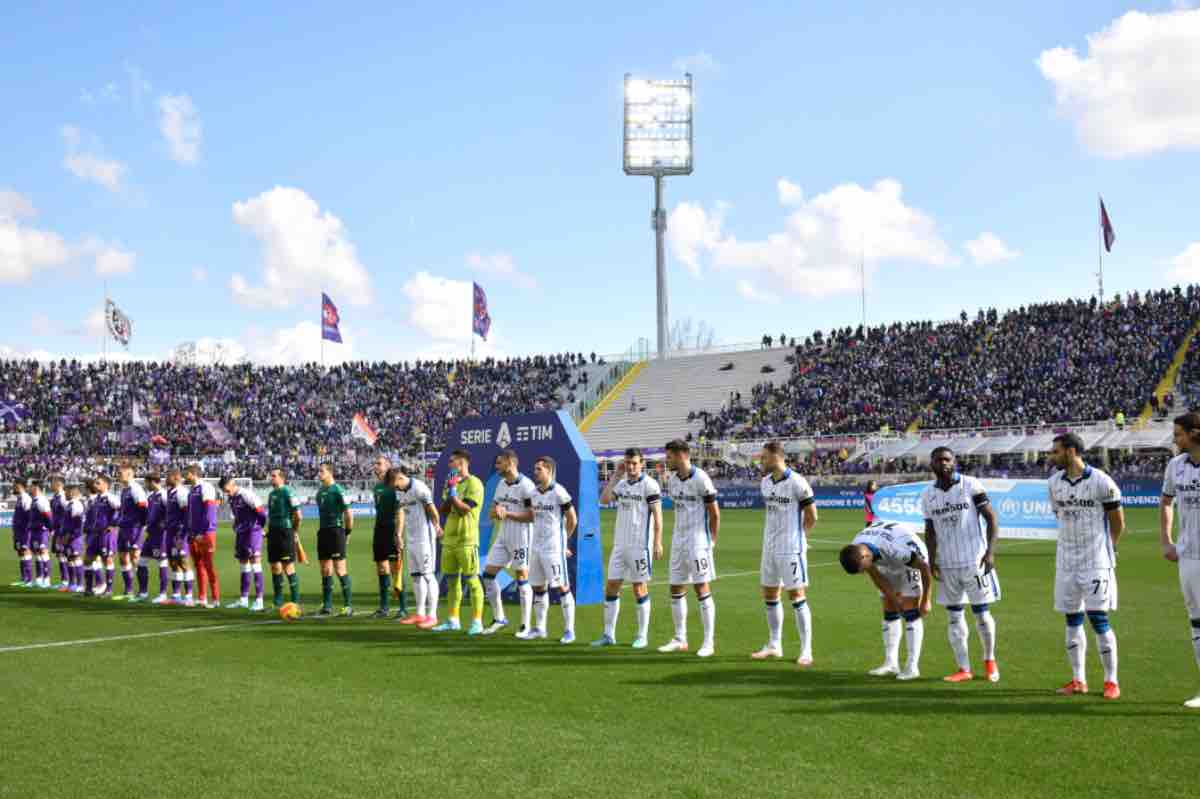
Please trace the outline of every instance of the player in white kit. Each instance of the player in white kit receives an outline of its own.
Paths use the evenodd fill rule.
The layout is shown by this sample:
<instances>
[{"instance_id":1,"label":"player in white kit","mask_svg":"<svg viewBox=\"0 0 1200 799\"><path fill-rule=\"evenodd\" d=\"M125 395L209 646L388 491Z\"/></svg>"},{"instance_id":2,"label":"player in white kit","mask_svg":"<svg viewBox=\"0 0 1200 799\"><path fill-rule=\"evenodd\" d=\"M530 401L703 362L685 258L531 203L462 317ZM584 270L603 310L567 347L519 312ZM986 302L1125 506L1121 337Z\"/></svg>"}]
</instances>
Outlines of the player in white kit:
<instances>
[{"instance_id":1,"label":"player in white kit","mask_svg":"<svg viewBox=\"0 0 1200 799\"><path fill-rule=\"evenodd\" d=\"M703 633L703 644L697 652L698 657L707 658L714 654L715 610L710 584L716 577L713 552L719 532L720 518L716 490L709 476L701 469L691 464L689 444L677 438L666 445L666 461L668 469L666 492L673 502L675 518L671 547L669 584L675 633L672 640L657 649L663 653L688 651L686 585L693 585L697 598Z\"/></svg>"},{"instance_id":2,"label":"player in white kit","mask_svg":"<svg viewBox=\"0 0 1200 799\"><path fill-rule=\"evenodd\" d=\"M1165 559L1178 563L1179 580L1190 622L1190 633L1196 662L1200 666L1200 413L1190 412L1174 419L1174 443L1181 453L1168 463L1165 473L1160 503L1160 539ZM1179 535L1177 540L1171 539L1176 503L1179 507ZM1183 704L1190 709L1200 709L1200 693Z\"/></svg>"},{"instance_id":3,"label":"player in white kit","mask_svg":"<svg viewBox=\"0 0 1200 799\"><path fill-rule=\"evenodd\" d=\"M986 677L990 682L999 682L1000 675L995 656L996 625L989 606L1001 598L1000 585L994 565L994 549L999 530L996 516L982 483L975 478L957 473L955 454L948 447L936 447L931 454L931 467L935 481L922 492L920 503L925 522L925 534L934 578L939 581L938 602L946 608L948 615L948 639L956 661L957 671L943 679L947 682L958 683L973 679L969 655L969 634L965 619L964 604L970 603L982 647Z\"/></svg>"},{"instance_id":4,"label":"player in white kit","mask_svg":"<svg viewBox=\"0 0 1200 799\"><path fill-rule=\"evenodd\" d=\"M517 583L522 619L518 632L529 629L531 621L533 590L528 581L532 523L534 517L532 501L536 488L531 480L518 471L518 457L514 450L505 449L495 457L495 470L501 479L496 487L490 516L494 523L493 537L482 578L485 593L492 607L493 619L483 634L493 635L508 624L496 575L506 568L510 568Z\"/></svg>"},{"instance_id":5,"label":"player in white kit","mask_svg":"<svg viewBox=\"0 0 1200 799\"><path fill-rule=\"evenodd\" d=\"M1048 480L1049 499L1058 523L1055 590L1054 595L1055 610L1066 615L1066 648L1073 679L1057 691L1061 695L1088 693L1085 663L1087 640L1083 628L1085 615L1093 628L1105 676L1104 699L1117 699L1120 695L1117 672L1118 658L1116 637L1110 627L1108 612L1117 608L1116 546L1125 526L1120 489L1108 474L1085 463L1081 457L1086 448L1077 434L1067 433L1054 437L1050 460L1059 468Z\"/></svg>"},{"instance_id":6,"label":"player in white kit","mask_svg":"<svg viewBox=\"0 0 1200 799\"><path fill-rule=\"evenodd\" d=\"M923 641L923 618L930 612L933 577L926 546L911 530L901 524L886 522L873 522L840 551L840 563L849 575L865 571L879 591L883 605L884 664L868 672L873 676L896 676L899 681L915 680L920 676L919 663ZM899 671L899 655L902 617L904 621L904 634L908 644L908 657L904 670Z\"/></svg>"},{"instance_id":7,"label":"player in white kit","mask_svg":"<svg viewBox=\"0 0 1200 799\"><path fill-rule=\"evenodd\" d=\"M637 633L631 646L636 649L646 648L651 605L648 585L653 571L653 562L661 559L663 553L661 495L659 484L644 472L644 458L640 449L630 448L625 451L623 459L601 493L601 503L617 505L614 541L609 563L604 612L604 633L591 646L611 646L616 644L616 625L619 613L620 593L623 583L627 580L632 583L637 605Z\"/></svg>"},{"instance_id":8,"label":"player in white kit","mask_svg":"<svg viewBox=\"0 0 1200 799\"><path fill-rule=\"evenodd\" d=\"M422 480L409 476L403 468L391 468L383 479L397 491L397 523L398 549L405 552L405 559L413 585L415 604L414 613L399 619L399 623L429 629L437 625L437 611L439 595L439 584L435 573L436 561L436 541L442 535L438 511L429 488Z\"/></svg>"},{"instance_id":9,"label":"player in white kit","mask_svg":"<svg viewBox=\"0 0 1200 799\"><path fill-rule=\"evenodd\" d=\"M788 468L783 444L772 440L763 446L761 461L765 475L760 483L765 509L760 579L766 610L768 633L767 644L750 656L754 660L783 657L782 634L784 612L780 600L781 590L786 589L791 603L800 645L800 654L796 665L804 669L812 665L812 619L806 596L808 583L807 542L818 516L812 489L805 478Z\"/></svg>"},{"instance_id":10,"label":"player in white kit","mask_svg":"<svg viewBox=\"0 0 1200 799\"><path fill-rule=\"evenodd\" d=\"M534 462L533 473L535 489L532 499L533 523L531 547L530 582L533 587L534 626L517 633L515 637L524 640L547 638L547 617L550 601L549 590L557 588L560 593L560 601L564 622L564 633L559 642L566 645L574 642L575 605L566 562L572 553L567 541L576 531L578 519L570 493L555 481L556 464L553 458L543 455Z\"/></svg>"}]
</instances>

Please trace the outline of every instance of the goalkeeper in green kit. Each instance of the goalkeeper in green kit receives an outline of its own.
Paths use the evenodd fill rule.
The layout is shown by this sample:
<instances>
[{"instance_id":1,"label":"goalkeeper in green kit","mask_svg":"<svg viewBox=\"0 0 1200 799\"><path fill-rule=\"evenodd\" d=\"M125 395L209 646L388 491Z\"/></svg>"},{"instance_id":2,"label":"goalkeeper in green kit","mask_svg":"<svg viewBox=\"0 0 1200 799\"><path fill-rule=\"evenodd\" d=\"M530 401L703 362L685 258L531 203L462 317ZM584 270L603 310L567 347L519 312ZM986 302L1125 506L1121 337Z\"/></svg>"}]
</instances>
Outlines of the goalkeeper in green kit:
<instances>
[{"instance_id":1,"label":"goalkeeper in green kit","mask_svg":"<svg viewBox=\"0 0 1200 799\"><path fill-rule=\"evenodd\" d=\"M473 619L467 631L468 635L481 635L483 631L482 621L484 598L480 579L479 540L479 520L484 497L483 483L470 473L470 454L462 449L452 452L449 461L450 469L440 510L445 516L442 551L442 571L448 581L448 598L447 621L433 628L435 632L461 630L460 609L462 598L462 577L467 577L471 594Z\"/></svg>"}]
</instances>

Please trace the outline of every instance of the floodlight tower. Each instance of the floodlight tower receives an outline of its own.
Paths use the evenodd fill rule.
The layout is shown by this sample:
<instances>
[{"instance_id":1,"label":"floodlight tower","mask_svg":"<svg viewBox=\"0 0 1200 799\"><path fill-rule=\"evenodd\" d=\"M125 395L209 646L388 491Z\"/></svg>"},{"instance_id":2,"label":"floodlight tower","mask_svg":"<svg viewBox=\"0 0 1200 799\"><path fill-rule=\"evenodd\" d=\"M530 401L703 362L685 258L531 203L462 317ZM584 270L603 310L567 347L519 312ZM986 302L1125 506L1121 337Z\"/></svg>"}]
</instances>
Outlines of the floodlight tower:
<instances>
[{"instance_id":1,"label":"floodlight tower","mask_svg":"<svg viewBox=\"0 0 1200 799\"><path fill-rule=\"evenodd\" d=\"M638 79L627 73L624 78L623 167L626 175L648 175L654 178L655 204L651 223L656 235L657 314L658 353L661 360L667 358L668 342L668 308L664 243L667 222L663 201L663 178L668 175L690 175L693 168L693 104L692 75L685 73L684 79L658 80Z\"/></svg>"}]
</instances>

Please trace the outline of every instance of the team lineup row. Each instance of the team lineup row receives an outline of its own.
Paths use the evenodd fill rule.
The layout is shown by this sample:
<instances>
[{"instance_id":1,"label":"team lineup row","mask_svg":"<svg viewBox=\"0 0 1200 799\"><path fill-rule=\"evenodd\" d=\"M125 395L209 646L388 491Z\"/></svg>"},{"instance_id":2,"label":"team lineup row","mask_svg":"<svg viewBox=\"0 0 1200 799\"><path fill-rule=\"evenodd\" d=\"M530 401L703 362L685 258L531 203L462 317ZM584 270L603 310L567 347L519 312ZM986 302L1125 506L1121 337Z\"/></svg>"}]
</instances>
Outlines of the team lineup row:
<instances>
[{"instance_id":1,"label":"team lineup row","mask_svg":"<svg viewBox=\"0 0 1200 799\"><path fill-rule=\"evenodd\" d=\"M380 603L374 617L388 618L392 598L399 600L398 622L440 632L460 630L464 579L470 588L471 614L467 635L494 635L509 625L496 575L508 568L515 579L521 612L518 639L546 639L550 591L557 591L563 615L562 644L575 641L575 605L566 565L577 520L571 495L555 481L555 462L547 456L534 461L531 479L521 474L515 452L502 451L493 464L500 478L488 512L497 529L485 564L479 562L479 522L484 503L483 483L471 473L470 453L455 450L439 504L426 484L381 458L376 462L374 559L377 565ZM48 498L37 481L18 482L13 530L23 586L50 588L51 555L59 559L59 590L112 597L117 562L129 601L219 607L220 589L215 566L218 494L195 466L136 482L131 466L119 468L122 491L114 495L106 475L88 480L88 498L52 476ZM870 674L908 680L920 677L919 661L934 582L948 617L948 639L958 668L946 682L973 680L965 608L970 605L982 648L985 677L997 682L996 623L990 607L1002 598L994 551L1000 527L981 482L956 472L954 453L941 447L930 455L934 482L921 494L925 541L901 524L871 522L839 554L846 573L866 573L882 598L884 662ZM721 525L716 489L706 473L691 464L688 444L675 440L666 445L667 476L663 488L645 472L641 451L630 449L601 493L601 502L617 506L614 538L608 568L602 635L592 646L614 646L622 585L632 583L638 623L633 648L648 646L652 565L663 557L661 497L671 498L676 514L668 567L674 635L659 652L688 652L688 585L695 591L704 638L696 654L706 658L715 653L714 553ZM1092 626L1103 671L1105 699L1119 698L1117 642L1108 614L1117 609L1116 550L1125 525L1119 489L1109 475L1083 462L1084 443L1071 433L1055 437L1051 457L1058 469L1047 484L1058 525L1054 605L1066 618L1065 646L1072 675L1060 695L1087 693L1085 620ZM799 642L798 667L812 666L812 617L807 602L807 540L819 518L808 481L787 466L783 445L770 441L761 452L765 512L761 578L768 632L766 644L750 656L758 660L783 657L783 593L791 604ZM241 580L241 598L227 607L265 608L261 552L265 536L276 608L285 604L285 581L295 604L300 596L295 561L308 559L299 540L300 504L281 470L273 470L268 502L226 477L216 484L231 508ZM1175 441L1181 452L1167 467L1160 515L1163 556L1178 563L1196 658L1200 665L1200 414L1186 414L1175 421ZM344 615L353 615L352 584L346 569L346 541L354 522L347 499L328 464L319 468L317 554L322 576L322 615L333 615L333 579L340 581ZM447 619L438 622L437 540L441 540L441 573L448 579ZM402 578L406 566L417 607L409 613ZM159 566L159 596L149 600L150 568ZM1175 501L1180 505L1180 541L1172 539ZM902 638L909 649L902 669L898 658ZM492 622L483 626L484 603L491 604ZM1185 704L1200 708L1200 695Z\"/></svg>"}]
</instances>

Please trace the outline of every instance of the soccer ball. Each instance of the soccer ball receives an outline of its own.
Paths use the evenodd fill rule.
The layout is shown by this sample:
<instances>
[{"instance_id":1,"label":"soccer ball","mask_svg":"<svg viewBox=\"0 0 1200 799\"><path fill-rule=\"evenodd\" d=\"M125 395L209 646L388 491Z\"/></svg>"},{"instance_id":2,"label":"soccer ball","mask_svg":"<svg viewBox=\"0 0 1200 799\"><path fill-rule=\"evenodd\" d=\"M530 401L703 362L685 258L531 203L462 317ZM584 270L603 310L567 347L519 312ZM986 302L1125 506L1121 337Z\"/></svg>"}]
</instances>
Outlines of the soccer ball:
<instances>
[{"instance_id":1,"label":"soccer ball","mask_svg":"<svg viewBox=\"0 0 1200 799\"><path fill-rule=\"evenodd\" d=\"M292 602L288 602L280 607L278 612L281 619L287 622L293 622L299 620L303 615L301 607L297 604Z\"/></svg>"}]
</instances>

